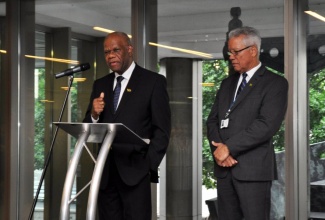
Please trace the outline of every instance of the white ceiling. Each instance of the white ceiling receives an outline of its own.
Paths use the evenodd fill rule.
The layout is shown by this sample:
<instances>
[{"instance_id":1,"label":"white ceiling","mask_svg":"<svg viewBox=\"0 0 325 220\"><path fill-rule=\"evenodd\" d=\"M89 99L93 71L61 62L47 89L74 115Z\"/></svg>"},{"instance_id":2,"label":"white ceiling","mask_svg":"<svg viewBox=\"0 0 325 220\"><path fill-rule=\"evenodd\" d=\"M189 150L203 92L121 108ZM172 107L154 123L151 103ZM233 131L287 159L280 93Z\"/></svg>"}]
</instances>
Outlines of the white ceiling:
<instances>
[{"instance_id":1,"label":"white ceiling","mask_svg":"<svg viewBox=\"0 0 325 220\"><path fill-rule=\"evenodd\" d=\"M216 58L222 57L222 50L228 29L228 24L231 19L230 10L233 7L240 7L242 12L240 18L244 25L253 26L260 30L262 37L272 37L283 36L284 30L284 0L173 0L158 0L158 43L202 52L211 54ZM94 36L104 36L107 34L93 30L94 25L113 30L119 30L131 33L131 0L36 0L36 23L42 25L52 27L71 27L73 32ZM309 2L309 8L325 16L325 0L313 0ZM311 32L324 32L324 23L314 18L310 18ZM160 58L167 56L185 56L177 52L164 49L159 49L158 53Z\"/></svg>"}]
</instances>

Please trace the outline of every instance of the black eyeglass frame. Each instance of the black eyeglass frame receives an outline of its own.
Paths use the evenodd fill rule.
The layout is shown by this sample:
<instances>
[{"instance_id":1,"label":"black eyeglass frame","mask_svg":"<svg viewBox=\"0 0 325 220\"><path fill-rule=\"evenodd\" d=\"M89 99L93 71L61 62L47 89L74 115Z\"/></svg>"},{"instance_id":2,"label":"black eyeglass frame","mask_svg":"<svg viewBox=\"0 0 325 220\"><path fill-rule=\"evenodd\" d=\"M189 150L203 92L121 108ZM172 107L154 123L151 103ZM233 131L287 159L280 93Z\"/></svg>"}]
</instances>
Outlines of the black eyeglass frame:
<instances>
[{"instance_id":1,"label":"black eyeglass frame","mask_svg":"<svg viewBox=\"0 0 325 220\"><path fill-rule=\"evenodd\" d=\"M248 46L244 48L239 50L235 50L229 51L227 53L229 56L232 55L236 56L241 52L255 45L251 45L249 46Z\"/></svg>"}]
</instances>

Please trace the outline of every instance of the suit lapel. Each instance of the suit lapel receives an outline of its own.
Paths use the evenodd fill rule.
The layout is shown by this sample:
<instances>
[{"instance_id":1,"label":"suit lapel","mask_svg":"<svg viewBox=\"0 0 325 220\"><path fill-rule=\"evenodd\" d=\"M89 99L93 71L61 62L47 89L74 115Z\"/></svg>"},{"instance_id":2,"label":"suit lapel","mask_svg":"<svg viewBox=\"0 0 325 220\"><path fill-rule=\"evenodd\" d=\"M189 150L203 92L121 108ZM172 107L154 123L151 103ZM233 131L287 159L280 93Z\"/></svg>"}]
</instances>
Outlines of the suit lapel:
<instances>
[{"instance_id":1,"label":"suit lapel","mask_svg":"<svg viewBox=\"0 0 325 220\"><path fill-rule=\"evenodd\" d=\"M236 74L236 76L231 77L231 81L229 82L229 86L228 93L225 94L228 95L224 97L222 108L221 112L225 115L228 111L231 106L232 108L234 96L236 88L237 83L239 78L239 74Z\"/></svg>"},{"instance_id":2,"label":"suit lapel","mask_svg":"<svg viewBox=\"0 0 325 220\"><path fill-rule=\"evenodd\" d=\"M232 107L232 112L245 98L254 88L260 81L262 76L264 75L265 70L266 70L264 66L261 66L255 73L253 76L249 81L241 93L236 99L235 102Z\"/></svg>"},{"instance_id":3,"label":"suit lapel","mask_svg":"<svg viewBox=\"0 0 325 220\"><path fill-rule=\"evenodd\" d=\"M238 83L238 79L239 81L240 76L238 73L236 77L234 77L233 82L231 82L229 93L229 103L232 103L234 99L235 94L237 85Z\"/></svg>"},{"instance_id":4,"label":"suit lapel","mask_svg":"<svg viewBox=\"0 0 325 220\"><path fill-rule=\"evenodd\" d=\"M113 114L114 114L114 108L113 99L114 101L113 89L115 77L115 73L111 73L110 75L112 76L109 78L108 86L109 92L109 100L108 98L110 112Z\"/></svg>"}]
</instances>

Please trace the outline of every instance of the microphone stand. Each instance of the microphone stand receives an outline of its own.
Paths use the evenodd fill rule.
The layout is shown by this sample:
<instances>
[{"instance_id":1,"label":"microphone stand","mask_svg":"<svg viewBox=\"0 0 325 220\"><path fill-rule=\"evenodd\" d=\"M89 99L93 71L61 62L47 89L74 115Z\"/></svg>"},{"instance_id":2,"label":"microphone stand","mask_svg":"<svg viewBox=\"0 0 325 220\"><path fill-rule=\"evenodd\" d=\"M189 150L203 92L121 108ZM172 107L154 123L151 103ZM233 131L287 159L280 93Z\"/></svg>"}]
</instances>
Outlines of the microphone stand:
<instances>
[{"instance_id":1,"label":"microphone stand","mask_svg":"<svg viewBox=\"0 0 325 220\"><path fill-rule=\"evenodd\" d=\"M33 203L29 216L28 220L32 220L35 208L38 198L41 188L42 184L44 180L47 169L49 165L50 160L53 152L54 145L57 135L59 127L57 125L52 141L49 152L46 159L43 170L38 187ZM73 74L72 76L71 74L69 77L69 83L68 88L61 111L60 113L58 122L61 122L63 114L67 101L71 88L74 78Z\"/></svg>"}]
</instances>

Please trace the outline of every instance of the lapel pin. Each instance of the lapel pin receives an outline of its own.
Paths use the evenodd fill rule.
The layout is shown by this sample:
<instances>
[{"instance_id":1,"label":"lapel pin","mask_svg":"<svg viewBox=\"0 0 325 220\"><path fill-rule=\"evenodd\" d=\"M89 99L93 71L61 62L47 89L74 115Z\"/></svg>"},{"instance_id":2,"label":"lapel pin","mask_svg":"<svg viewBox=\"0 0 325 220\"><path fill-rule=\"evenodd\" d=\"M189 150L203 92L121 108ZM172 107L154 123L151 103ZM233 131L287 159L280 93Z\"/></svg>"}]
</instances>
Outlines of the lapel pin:
<instances>
[{"instance_id":1,"label":"lapel pin","mask_svg":"<svg viewBox=\"0 0 325 220\"><path fill-rule=\"evenodd\" d=\"M249 86L252 87L252 84L250 82Z\"/></svg>"},{"instance_id":2,"label":"lapel pin","mask_svg":"<svg viewBox=\"0 0 325 220\"><path fill-rule=\"evenodd\" d=\"M127 87L127 92L131 92L132 90L128 88Z\"/></svg>"}]
</instances>

